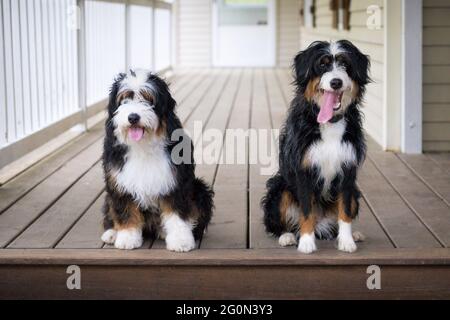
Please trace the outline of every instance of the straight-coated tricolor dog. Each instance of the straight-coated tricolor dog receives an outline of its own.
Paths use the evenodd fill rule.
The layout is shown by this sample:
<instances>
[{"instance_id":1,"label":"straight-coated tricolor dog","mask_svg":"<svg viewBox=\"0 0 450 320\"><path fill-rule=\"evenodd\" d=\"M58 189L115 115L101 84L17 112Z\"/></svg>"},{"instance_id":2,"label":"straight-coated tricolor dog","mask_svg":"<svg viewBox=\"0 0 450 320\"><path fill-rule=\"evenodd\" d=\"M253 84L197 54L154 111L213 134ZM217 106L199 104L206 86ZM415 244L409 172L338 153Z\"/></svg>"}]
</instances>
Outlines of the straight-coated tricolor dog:
<instances>
[{"instance_id":1,"label":"straight-coated tricolor dog","mask_svg":"<svg viewBox=\"0 0 450 320\"><path fill-rule=\"evenodd\" d=\"M165 239L168 250L182 252L193 250L196 245L196 240L202 236L211 218L213 207L213 193L206 183L195 177L195 168L192 142L184 133L181 123L175 113L176 104L169 91L167 84L159 77L145 70L132 70L127 74L119 74L111 90L106 125L106 135L104 143L103 164L107 194L103 211L105 231L101 239L106 243L113 244L119 249L134 249L142 246L144 234L154 238L159 236ZM187 157L181 153L188 151L187 161L174 161L174 148L180 143L187 140L188 150L182 148L177 154L181 160Z\"/></svg>"},{"instance_id":2,"label":"straight-coated tricolor dog","mask_svg":"<svg viewBox=\"0 0 450 320\"><path fill-rule=\"evenodd\" d=\"M289 114L280 137L280 171L267 182L267 193L262 201L266 231L278 237L281 246L297 245L297 235L300 236L298 247L300 252L309 254L317 250L315 239L337 239L338 250L353 253L357 248L355 241L362 240L362 235L358 233L352 234L352 221L358 216L360 193L356 183L358 169L364 161L366 150L360 107L367 85L370 81L369 73L370 63L368 56L364 55L351 43L347 41L332 42L316 42L296 57L294 65L296 90L296 96L292 102Z\"/></svg>"}]
</instances>

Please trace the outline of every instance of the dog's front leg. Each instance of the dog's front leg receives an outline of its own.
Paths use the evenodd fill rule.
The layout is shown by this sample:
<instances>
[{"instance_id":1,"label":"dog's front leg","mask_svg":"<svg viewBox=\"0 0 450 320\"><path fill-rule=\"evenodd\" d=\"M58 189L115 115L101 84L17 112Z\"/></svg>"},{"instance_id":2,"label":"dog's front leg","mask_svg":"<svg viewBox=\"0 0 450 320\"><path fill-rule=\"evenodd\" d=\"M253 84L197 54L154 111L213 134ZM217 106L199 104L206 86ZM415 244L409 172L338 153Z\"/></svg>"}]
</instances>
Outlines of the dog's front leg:
<instances>
[{"instance_id":1,"label":"dog's front leg","mask_svg":"<svg viewBox=\"0 0 450 320\"><path fill-rule=\"evenodd\" d=\"M300 214L300 219L299 223L300 231L300 237L298 249L301 253L309 254L317 251L317 247L315 241L315 229L317 221L317 207L315 203L313 203L311 194L305 195L305 198L302 207L302 211Z\"/></svg>"},{"instance_id":2,"label":"dog's front leg","mask_svg":"<svg viewBox=\"0 0 450 320\"><path fill-rule=\"evenodd\" d=\"M299 251L305 254L310 254L318 250L315 241L315 233L316 217L310 213L306 218L303 214L300 218L300 238L299 242L298 251Z\"/></svg>"},{"instance_id":3,"label":"dog's front leg","mask_svg":"<svg viewBox=\"0 0 450 320\"><path fill-rule=\"evenodd\" d=\"M359 207L357 198L351 195L344 196L342 193L338 198L337 204L338 214L339 233L338 234L338 249L345 252L351 253L356 252L357 248L353 235L352 230L352 222L354 218L358 215L358 209Z\"/></svg>"},{"instance_id":4,"label":"dog's front leg","mask_svg":"<svg viewBox=\"0 0 450 320\"><path fill-rule=\"evenodd\" d=\"M124 209L120 211L117 211L112 208L111 210L114 210L113 218L114 222L114 232L116 232L115 237L114 245L117 249L128 250L136 249L141 247L143 243L143 237L142 233L144 222L144 218L138 206L134 203L128 203ZM110 229L106 232L112 232ZM119 214L115 213L117 212L122 212Z\"/></svg>"},{"instance_id":5,"label":"dog's front leg","mask_svg":"<svg viewBox=\"0 0 450 320\"><path fill-rule=\"evenodd\" d=\"M193 227L192 223L181 218L180 215L169 207L165 207L167 208L163 208L162 213L161 220L163 232L165 233L165 238L167 250L177 252L188 252L195 249L196 245L195 239L193 233Z\"/></svg>"}]
</instances>

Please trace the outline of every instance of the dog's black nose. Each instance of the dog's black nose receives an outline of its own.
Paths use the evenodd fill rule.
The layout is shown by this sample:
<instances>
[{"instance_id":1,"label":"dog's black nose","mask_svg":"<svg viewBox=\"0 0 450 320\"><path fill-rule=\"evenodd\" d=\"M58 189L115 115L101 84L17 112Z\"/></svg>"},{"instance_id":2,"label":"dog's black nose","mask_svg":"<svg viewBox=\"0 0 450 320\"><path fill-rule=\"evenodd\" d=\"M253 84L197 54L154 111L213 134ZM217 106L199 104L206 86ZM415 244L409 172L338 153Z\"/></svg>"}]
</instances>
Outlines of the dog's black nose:
<instances>
[{"instance_id":1,"label":"dog's black nose","mask_svg":"<svg viewBox=\"0 0 450 320\"><path fill-rule=\"evenodd\" d=\"M139 122L141 117L137 114L135 113L133 113L128 116L128 120L130 124L135 125Z\"/></svg>"},{"instance_id":2,"label":"dog's black nose","mask_svg":"<svg viewBox=\"0 0 450 320\"><path fill-rule=\"evenodd\" d=\"M336 78L331 80L330 85L332 89L337 90L341 89L343 86L343 81L340 79Z\"/></svg>"}]
</instances>

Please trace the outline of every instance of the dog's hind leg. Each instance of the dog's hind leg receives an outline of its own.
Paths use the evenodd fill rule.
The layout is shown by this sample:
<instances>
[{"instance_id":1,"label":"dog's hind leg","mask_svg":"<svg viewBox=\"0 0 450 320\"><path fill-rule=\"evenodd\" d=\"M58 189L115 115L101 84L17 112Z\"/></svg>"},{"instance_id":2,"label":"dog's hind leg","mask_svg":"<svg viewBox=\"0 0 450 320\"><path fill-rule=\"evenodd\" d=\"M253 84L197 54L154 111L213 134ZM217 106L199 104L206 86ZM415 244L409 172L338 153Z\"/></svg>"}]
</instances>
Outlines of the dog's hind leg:
<instances>
[{"instance_id":1,"label":"dog's hind leg","mask_svg":"<svg viewBox=\"0 0 450 320\"><path fill-rule=\"evenodd\" d=\"M214 207L213 202L214 193L208 185L207 183L200 179L195 179L193 186L193 198L194 205L197 211L198 215L195 227L193 231L195 239L197 240L201 239L212 217Z\"/></svg>"},{"instance_id":2,"label":"dog's hind leg","mask_svg":"<svg viewBox=\"0 0 450 320\"><path fill-rule=\"evenodd\" d=\"M142 246L143 240L144 217L140 209L134 202L127 198L122 198L114 199L109 195L107 195L103 211L104 211L104 223L105 231L102 237L102 241L108 244L114 244L117 249L129 250L138 248Z\"/></svg>"},{"instance_id":3,"label":"dog's hind leg","mask_svg":"<svg viewBox=\"0 0 450 320\"><path fill-rule=\"evenodd\" d=\"M295 202L291 193L287 191L282 177L278 175L269 180L267 183L267 192L261 203L264 213L264 222L267 232L270 233L279 238L279 244L284 247L289 246L297 245L296 235L295 234L298 229L298 224L299 210Z\"/></svg>"},{"instance_id":4,"label":"dog's hind leg","mask_svg":"<svg viewBox=\"0 0 450 320\"><path fill-rule=\"evenodd\" d=\"M104 243L109 244L114 244L115 241L117 236L117 232L114 228L114 224L113 217L111 217L110 212L110 201L109 196L106 196L104 204L102 209L103 215L103 224L104 232L101 237L101 239Z\"/></svg>"}]
</instances>

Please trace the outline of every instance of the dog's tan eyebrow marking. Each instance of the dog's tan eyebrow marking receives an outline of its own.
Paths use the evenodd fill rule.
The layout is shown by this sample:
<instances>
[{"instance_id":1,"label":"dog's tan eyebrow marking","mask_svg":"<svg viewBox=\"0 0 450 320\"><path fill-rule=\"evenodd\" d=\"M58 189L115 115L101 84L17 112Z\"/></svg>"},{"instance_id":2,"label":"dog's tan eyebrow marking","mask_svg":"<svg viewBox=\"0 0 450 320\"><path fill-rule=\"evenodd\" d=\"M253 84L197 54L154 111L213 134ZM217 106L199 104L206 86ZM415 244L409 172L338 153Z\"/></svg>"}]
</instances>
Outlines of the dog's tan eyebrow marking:
<instances>
[{"instance_id":1,"label":"dog's tan eyebrow marking","mask_svg":"<svg viewBox=\"0 0 450 320\"><path fill-rule=\"evenodd\" d=\"M134 92L130 90L127 90L122 92L118 95L116 100L117 104L120 104L123 100L128 99L134 99L135 94Z\"/></svg>"},{"instance_id":2,"label":"dog's tan eyebrow marking","mask_svg":"<svg viewBox=\"0 0 450 320\"><path fill-rule=\"evenodd\" d=\"M142 98L149 102L152 106L153 105L155 101L154 96L147 91L149 90L140 90L139 94L143 97Z\"/></svg>"}]
</instances>

